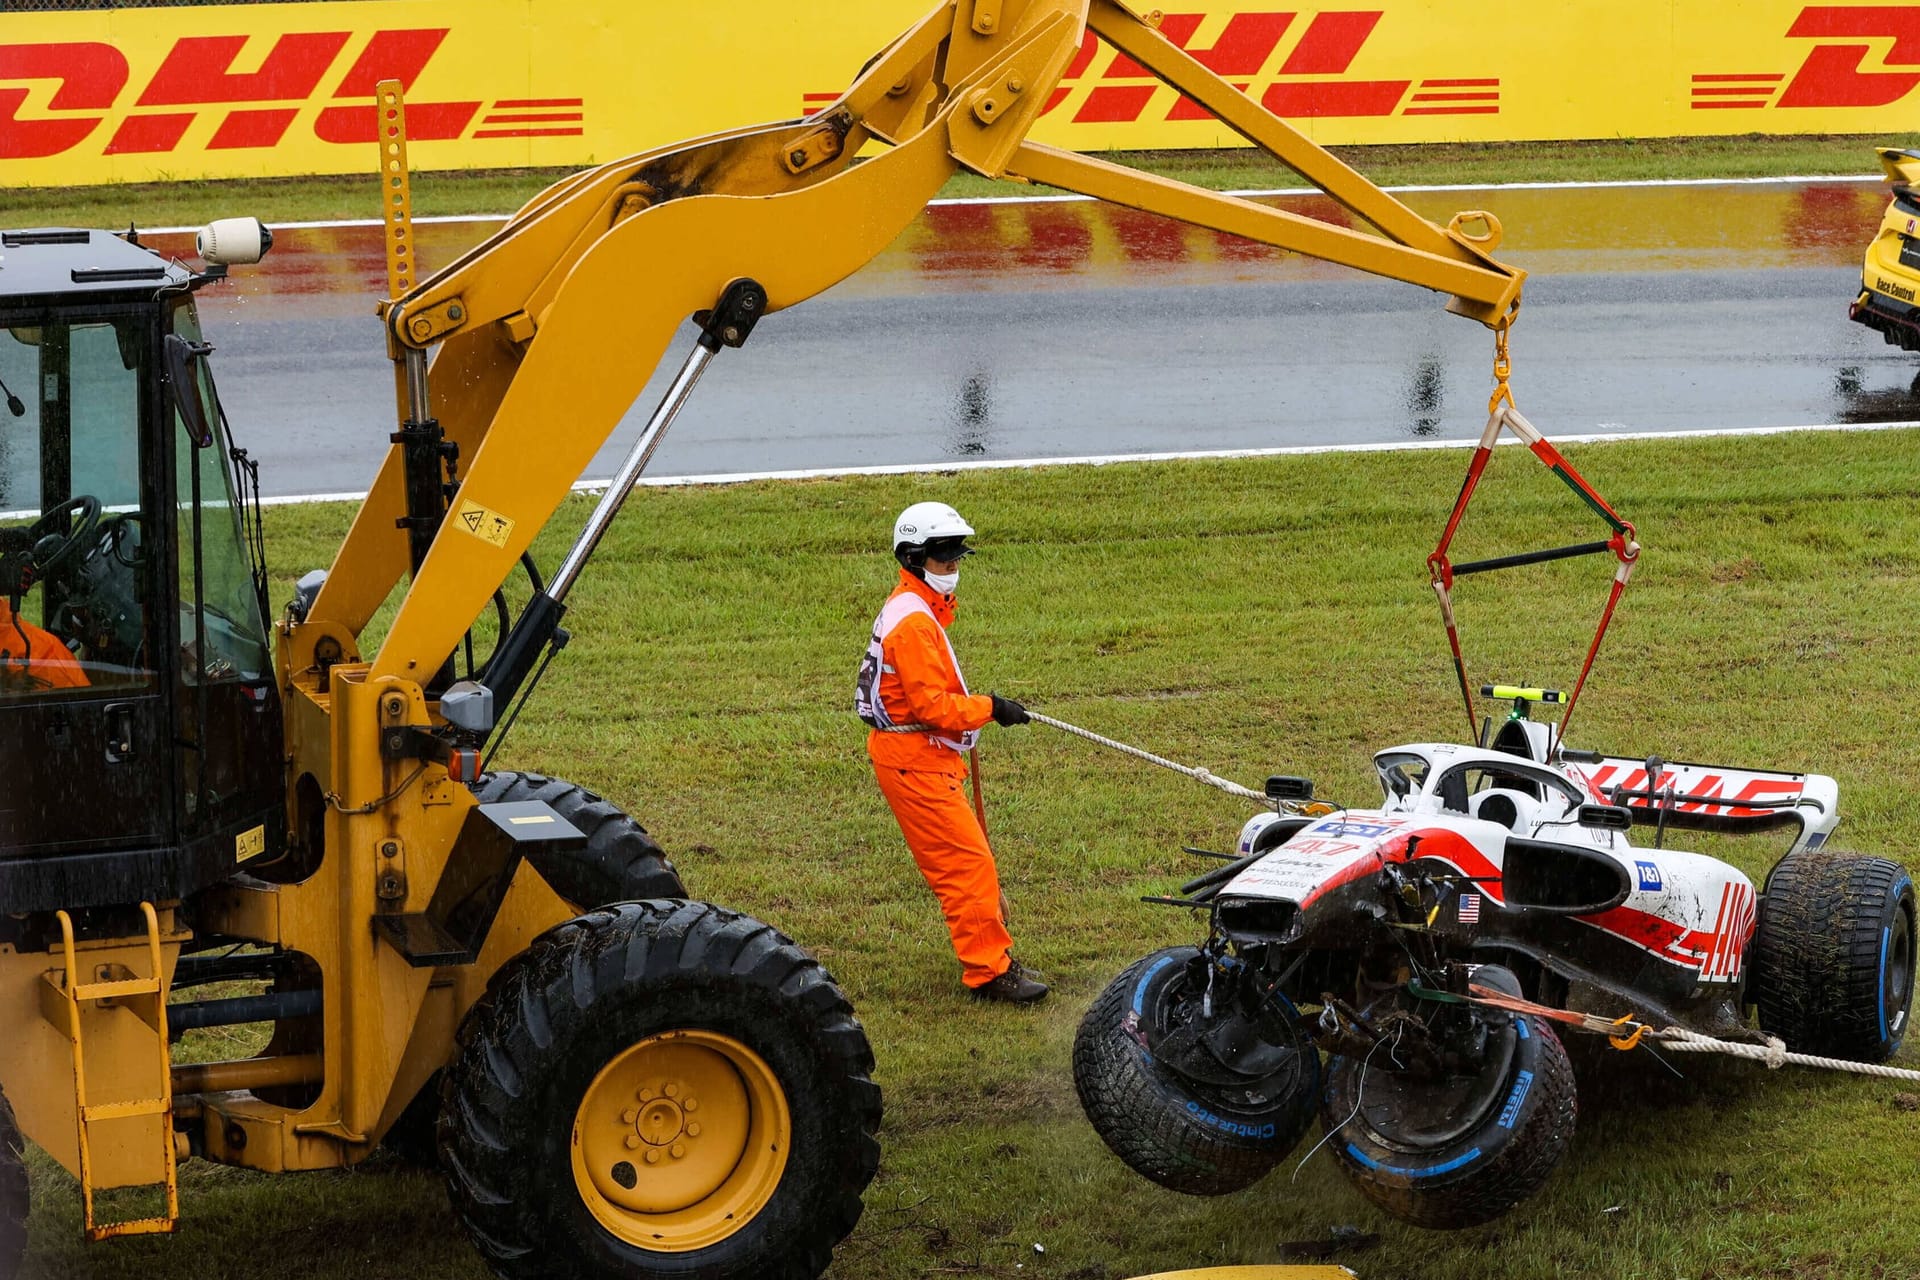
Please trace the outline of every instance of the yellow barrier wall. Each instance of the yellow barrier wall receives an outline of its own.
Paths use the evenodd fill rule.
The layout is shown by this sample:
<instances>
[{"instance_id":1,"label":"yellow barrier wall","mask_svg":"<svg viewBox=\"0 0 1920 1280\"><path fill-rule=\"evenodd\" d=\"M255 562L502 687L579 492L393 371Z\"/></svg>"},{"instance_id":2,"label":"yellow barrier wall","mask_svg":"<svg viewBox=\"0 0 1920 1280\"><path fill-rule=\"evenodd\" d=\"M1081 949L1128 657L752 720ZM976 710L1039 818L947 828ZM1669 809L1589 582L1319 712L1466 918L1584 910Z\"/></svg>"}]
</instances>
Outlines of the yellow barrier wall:
<instances>
[{"instance_id":1,"label":"yellow barrier wall","mask_svg":"<svg viewBox=\"0 0 1920 1280\"><path fill-rule=\"evenodd\" d=\"M585 164L708 132L798 115L832 100L865 60L925 12L927 0L728 0L703 5L631 0L383 0L379 3L305 3L0 15L0 181L20 186L354 171L370 169L373 83L386 75L407 81L413 163L420 168ZM1809 4L1794 0L1482 0L1377 0L1321 9L1211 0L1167 0L1163 31L1325 144L1764 133L1907 131L1920 116L1920 4ZM1232 146L1239 140L1103 45L1083 49L1034 137L1078 149Z\"/></svg>"}]
</instances>

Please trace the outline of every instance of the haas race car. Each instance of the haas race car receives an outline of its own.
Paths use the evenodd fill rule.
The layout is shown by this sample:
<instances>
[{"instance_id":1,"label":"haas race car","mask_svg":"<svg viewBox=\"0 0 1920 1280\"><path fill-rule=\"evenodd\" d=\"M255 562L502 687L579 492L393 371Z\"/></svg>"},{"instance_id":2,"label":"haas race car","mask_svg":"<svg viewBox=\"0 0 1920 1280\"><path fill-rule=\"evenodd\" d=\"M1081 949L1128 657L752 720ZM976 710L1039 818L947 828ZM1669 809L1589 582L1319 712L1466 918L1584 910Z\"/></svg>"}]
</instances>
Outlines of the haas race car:
<instances>
[{"instance_id":1,"label":"haas race car","mask_svg":"<svg viewBox=\"0 0 1920 1280\"><path fill-rule=\"evenodd\" d=\"M1412 743L1373 756L1383 796L1378 808L1340 809L1314 801L1309 780L1276 776L1266 788L1276 807L1245 824L1235 856L1163 901L1209 912L1207 941L1148 954L1119 975L1089 1009L1073 1048L1074 1077L1085 1112L1108 1146L1137 1172L1173 1190L1210 1196L1247 1188L1295 1149L1317 1112L1330 1150L1360 1193L1391 1214L1424 1228L1459 1228L1494 1220L1540 1189L1571 1142L1577 1108L1572 1067L1554 1027L1565 1010L1737 1041L1783 1040L1789 1050L1876 1063L1901 1045L1913 993L1915 894L1910 874L1896 861L1831 851L1838 786L1827 776L1617 758L1563 749L1529 704L1561 700L1552 690L1482 687L1514 708L1495 733L1483 723L1477 744ZM1792 845L1757 888L1741 870L1709 856L1667 847L1670 831L1787 831Z\"/></svg>"}]
</instances>

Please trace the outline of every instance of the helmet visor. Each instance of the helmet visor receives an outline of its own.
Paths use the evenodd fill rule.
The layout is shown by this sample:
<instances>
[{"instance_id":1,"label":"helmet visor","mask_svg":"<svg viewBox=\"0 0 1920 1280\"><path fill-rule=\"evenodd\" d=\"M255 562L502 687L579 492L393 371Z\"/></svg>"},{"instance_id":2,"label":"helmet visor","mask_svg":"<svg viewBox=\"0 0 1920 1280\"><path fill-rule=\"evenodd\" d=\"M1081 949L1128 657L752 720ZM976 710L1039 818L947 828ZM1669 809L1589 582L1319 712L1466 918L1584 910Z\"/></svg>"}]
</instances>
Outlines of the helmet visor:
<instances>
[{"instance_id":1,"label":"helmet visor","mask_svg":"<svg viewBox=\"0 0 1920 1280\"><path fill-rule=\"evenodd\" d=\"M927 559L945 562L954 562L974 552L974 548L966 545L963 537L930 538L924 545L925 554Z\"/></svg>"}]
</instances>

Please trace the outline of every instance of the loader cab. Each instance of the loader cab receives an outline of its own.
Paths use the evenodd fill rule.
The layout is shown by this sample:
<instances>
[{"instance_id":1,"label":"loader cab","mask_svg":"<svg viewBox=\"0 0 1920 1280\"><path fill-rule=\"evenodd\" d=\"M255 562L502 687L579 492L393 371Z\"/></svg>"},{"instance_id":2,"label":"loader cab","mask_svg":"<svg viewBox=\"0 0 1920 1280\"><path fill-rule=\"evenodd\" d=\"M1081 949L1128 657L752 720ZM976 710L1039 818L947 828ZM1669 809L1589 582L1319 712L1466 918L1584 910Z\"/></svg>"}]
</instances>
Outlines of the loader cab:
<instances>
[{"instance_id":1,"label":"loader cab","mask_svg":"<svg viewBox=\"0 0 1920 1280\"><path fill-rule=\"evenodd\" d=\"M170 900L232 874L238 863L282 842L284 796L280 712L270 654L255 505L242 493L194 303L194 290L214 279L103 231L49 230L0 232L0 564L0 911L19 912Z\"/></svg>"}]
</instances>

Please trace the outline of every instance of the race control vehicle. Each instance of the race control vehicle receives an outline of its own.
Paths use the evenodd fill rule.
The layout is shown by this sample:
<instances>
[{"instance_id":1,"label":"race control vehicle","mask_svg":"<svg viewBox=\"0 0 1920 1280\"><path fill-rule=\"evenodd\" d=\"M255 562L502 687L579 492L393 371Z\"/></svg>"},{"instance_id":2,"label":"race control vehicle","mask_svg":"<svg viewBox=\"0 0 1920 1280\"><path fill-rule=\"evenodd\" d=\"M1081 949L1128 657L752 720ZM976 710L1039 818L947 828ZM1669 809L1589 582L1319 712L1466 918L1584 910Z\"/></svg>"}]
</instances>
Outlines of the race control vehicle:
<instances>
[{"instance_id":1,"label":"race control vehicle","mask_svg":"<svg viewBox=\"0 0 1920 1280\"><path fill-rule=\"evenodd\" d=\"M1920 151L1882 148L1877 152L1891 185L1891 198L1875 236L1866 250L1860 294L1849 308L1849 318L1881 333L1886 343L1908 351L1920 351L1920 197L1913 185L1920 177Z\"/></svg>"},{"instance_id":2,"label":"race control vehicle","mask_svg":"<svg viewBox=\"0 0 1920 1280\"><path fill-rule=\"evenodd\" d=\"M1554 690L1482 686L1513 709L1496 731L1484 720L1475 744L1413 743L1373 756L1383 799L1369 809L1315 803L1308 779L1270 778L1273 808L1246 823L1231 859L1161 901L1208 912L1206 942L1149 953L1120 974L1089 1009L1074 1043L1073 1072L1084 1110L1107 1145L1137 1172L1173 1190L1210 1196L1249 1187L1294 1150L1317 1112L1332 1153L1357 1190L1385 1211L1423 1228L1461 1228L1493 1220L1538 1191L1569 1146L1577 1114L1574 1072L1555 1025L1604 1019L1753 1043L1777 1036L1791 1051L1879 1063L1901 1046L1913 997L1916 896L1909 871L1890 859L1833 852L1838 786L1827 776L1618 757L1566 749L1530 706L1567 700ZM1792 842L1760 886L1720 859L1667 846L1667 833L1786 831Z\"/></svg>"}]
</instances>

